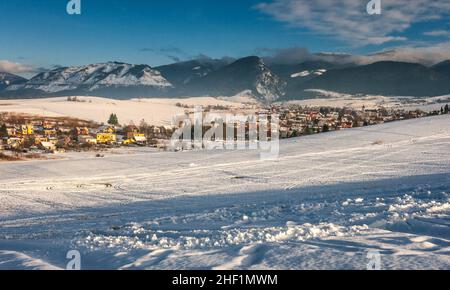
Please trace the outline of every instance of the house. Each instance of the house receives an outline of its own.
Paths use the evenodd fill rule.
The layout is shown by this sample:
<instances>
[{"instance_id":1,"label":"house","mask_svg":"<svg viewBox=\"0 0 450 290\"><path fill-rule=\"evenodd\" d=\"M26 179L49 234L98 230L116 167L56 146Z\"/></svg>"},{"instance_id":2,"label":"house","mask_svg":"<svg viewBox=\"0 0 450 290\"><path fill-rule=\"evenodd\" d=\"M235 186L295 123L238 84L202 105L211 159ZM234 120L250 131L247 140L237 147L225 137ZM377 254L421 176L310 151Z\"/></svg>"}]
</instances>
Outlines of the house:
<instances>
[{"instance_id":1,"label":"house","mask_svg":"<svg viewBox=\"0 0 450 290\"><path fill-rule=\"evenodd\" d=\"M39 148L43 150L50 151L52 151L56 150L56 145L54 143L50 142L42 142L39 144Z\"/></svg>"},{"instance_id":2,"label":"house","mask_svg":"<svg viewBox=\"0 0 450 290\"><path fill-rule=\"evenodd\" d=\"M104 125L102 126L97 129L97 133L106 133L111 134L116 132L114 131L116 131L114 126L108 125Z\"/></svg>"},{"instance_id":3,"label":"house","mask_svg":"<svg viewBox=\"0 0 450 290\"><path fill-rule=\"evenodd\" d=\"M34 141L36 146L37 146L42 142L48 142L49 140L48 138L41 136L35 136Z\"/></svg>"},{"instance_id":4,"label":"house","mask_svg":"<svg viewBox=\"0 0 450 290\"><path fill-rule=\"evenodd\" d=\"M7 145L8 145L12 148L18 148L22 145L24 140L21 138L14 137L12 138L8 138L7 141Z\"/></svg>"},{"instance_id":5,"label":"house","mask_svg":"<svg viewBox=\"0 0 450 290\"><path fill-rule=\"evenodd\" d=\"M133 139L135 142L136 143L140 145L145 145L147 142L147 138L142 134L138 135L140 136L134 136Z\"/></svg>"},{"instance_id":6,"label":"house","mask_svg":"<svg viewBox=\"0 0 450 290\"><path fill-rule=\"evenodd\" d=\"M56 134L56 130L53 128L47 128L49 129L44 128L43 135L46 136L55 136Z\"/></svg>"},{"instance_id":7,"label":"house","mask_svg":"<svg viewBox=\"0 0 450 290\"><path fill-rule=\"evenodd\" d=\"M30 135L34 134L34 126L29 124L25 125L21 125L20 127L20 131L22 135Z\"/></svg>"},{"instance_id":8,"label":"house","mask_svg":"<svg viewBox=\"0 0 450 290\"><path fill-rule=\"evenodd\" d=\"M73 130L69 127L58 127L58 132L62 133L63 134L71 134L69 133Z\"/></svg>"},{"instance_id":9,"label":"house","mask_svg":"<svg viewBox=\"0 0 450 290\"><path fill-rule=\"evenodd\" d=\"M16 136L17 132L17 130L15 126L11 125L7 125L6 127L6 131L8 136Z\"/></svg>"},{"instance_id":10,"label":"house","mask_svg":"<svg viewBox=\"0 0 450 290\"><path fill-rule=\"evenodd\" d=\"M89 135L89 133L90 133L88 128L86 127L77 127L76 126L75 131L76 136L82 136Z\"/></svg>"},{"instance_id":11,"label":"house","mask_svg":"<svg viewBox=\"0 0 450 290\"><path fill-rule=\"evenodd\" d=\"M96 136L96 140L98 144L106 144L115 143L117 139L115 134L111 133L97 133Z\"/></svg>"},{"instance_id":12,"label":"house","mask_svg":"<svg viewBox=\"0 0 450 290\"><path fill-rule=\"evenodd\" d=\"M138 133L140 132L138 131L131 131L127 132L127 138L129 139L133 139L135 137L144 137L145 139L145 134Z\"/></svg>"},{"instance_id":13,"label":"house","mask_svg":"<svg viewBox=\"0 0 450 290\"><path fill-rule=\"evenodd\" d=\"M78 142L82 144L88 144L93 145L97 144L97 138L93 137L89 135L81 135L77 137Z\"/></svg>"}]
</instances>

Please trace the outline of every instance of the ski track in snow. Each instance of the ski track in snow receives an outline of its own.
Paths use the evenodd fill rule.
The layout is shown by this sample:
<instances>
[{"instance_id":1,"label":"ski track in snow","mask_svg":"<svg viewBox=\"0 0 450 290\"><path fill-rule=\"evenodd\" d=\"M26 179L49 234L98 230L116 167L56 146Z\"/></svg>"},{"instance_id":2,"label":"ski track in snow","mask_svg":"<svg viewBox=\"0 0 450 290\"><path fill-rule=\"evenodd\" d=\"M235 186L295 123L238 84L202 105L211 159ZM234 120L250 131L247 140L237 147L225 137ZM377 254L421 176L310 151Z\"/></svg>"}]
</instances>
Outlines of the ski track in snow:
<instances>
[{"instance_id":1,"label":"ski track in snow","mask_svg":"<svg viewBox=\"0 0 450 290\"><path fill-rule=\"evenodd\" d=\"M450 116L439 116L329 133L281 141L280 157L272 161L261 161L257 151L152 152L139 148L131 154L107 154L102 160L82 155L64 160L0 163L0 269L52 269L65 268L67 250L78 249L82 255L82 268L90 269L366 269L368 251L377 250L382 256L382 267L388 269L450 269Z\"/></svg>"}]
</instances>

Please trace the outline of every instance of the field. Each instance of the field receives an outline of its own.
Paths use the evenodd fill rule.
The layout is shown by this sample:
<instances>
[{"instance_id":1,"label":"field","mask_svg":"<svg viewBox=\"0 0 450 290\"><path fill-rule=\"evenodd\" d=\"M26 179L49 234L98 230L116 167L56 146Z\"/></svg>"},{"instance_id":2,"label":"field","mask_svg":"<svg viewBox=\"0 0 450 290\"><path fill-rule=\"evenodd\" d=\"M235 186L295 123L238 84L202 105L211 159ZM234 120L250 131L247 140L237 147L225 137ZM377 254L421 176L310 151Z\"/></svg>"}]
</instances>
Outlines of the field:
<instances>
[{"instance_id":1,"label":"field","mask_svg":"<svg viewBox=\"0 0 450 290\"><path fill-rule=\"evenodd\" d=\"M121 124L129 124L131 121L138 125L143 119L150 125L160 126L163 125L171 125L172 118L185 112L185 108L177 105L183 105L192 107L198 105L209 106L222 106L232 108L241 108L246 107L241 103L209 97L202 97L179 99L144 99L118 100L96 97L77 97L77 102L71 101L67 101L67 97L55 97L57 98L39 99L9 100L0 100L0 112L10 112L28 114L51 117L71 117L98 122L99 123L106 123L111 113L116 113Z\"/></svg>"},{"instance_id":2,"label":"field","mask_svg":"<svg viewBox=\"0 0 450 290\"><path fill-rule=\"evenodd\" d=\"M262 161L257 151L221 151L157 152L142 148L106 153L104 158L97 158L91 153L68 154L65 160L28 161L0 164L0 269L57 269L66 267L68 250L80 250L82 269L366 269L368 252L378 251L381 255L381 268L386 269L450 269L450 115L445 115L322 134L281 141L280 157L272 161Z\"/></svg>"},{"instance_id":3,"label":"field","mask_svg":"<svg viewBox=\"0 0 450 290\"><path fill-rule=\"evenodd\" d=\"M158 98L122 100L114 100L105 98L81 96L77 98L78 102L69 102L66 97L61 97L42 99L0 100L0 112L10 112L37 115L49 117L69 117L101 123L107 121L111 113L116 113L121 124L127 124L133 122L138 125L143 119L151 126L170 125L174 116L185 113L186 106L191 109L195 106L200 105L204 107L211 106L217 106L226 107L230 112L252 113L261 105L244 93L231 97L199 97L171 99ZM450 103L450 96L444 96L425 98L401 97L391 97L371 95L366 96L343 94L319 90L317 98L292 101L286 103L312 107L334 107L338 108L347 107L359 110L364 106L368 109L380 108L412 110L421 109L425 111L439 110L443 106Z\"/></svg>"}]
</instances>

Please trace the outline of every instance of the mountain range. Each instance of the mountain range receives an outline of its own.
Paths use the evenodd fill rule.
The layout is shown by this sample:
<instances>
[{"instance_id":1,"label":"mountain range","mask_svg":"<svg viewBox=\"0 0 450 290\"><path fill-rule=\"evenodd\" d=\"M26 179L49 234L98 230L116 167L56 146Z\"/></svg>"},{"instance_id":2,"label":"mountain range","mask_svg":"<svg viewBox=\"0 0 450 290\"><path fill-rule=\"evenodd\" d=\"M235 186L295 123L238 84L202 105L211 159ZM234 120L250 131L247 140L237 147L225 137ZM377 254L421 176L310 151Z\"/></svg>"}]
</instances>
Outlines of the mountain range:
<instances>
[{"instance_id":1,"label":"mountain range","mask_svg":"<svg viewBox=\"0 0 450 290\"><path fill-rule=\"evenodd\" d=\"M3 90L10 86L23 84L27 82L27 79L24 78L19 76L8 73L0 72L0 90Z\"/></svg>"},{"instance_id":2,"label":"mountain range","mask_svg":"<svg viewBox=\"0 0 450 290\"><path fill-rule=\"evenodd\" d=\"M7 73L0 73L0 98L27 98L57 96L88 95L127 99L137 97L183 97L208 95L213 96L233 96L244 91L251 91L251 95L260 101L268 103L278 100L300 99L307 97L306 89L317 89L356 94L371 94L409 96L432 96L450 94L450 59L429 67L420 64L390 61L382 61L364 65L349 63L344 64L322 61L311 61L295 64L279 64L270 62L266 63L261 57L251 56L235 60L231 59L212 59L206 58L176 63L152 68L145 64L135 65L118 62L99 63L82 66L62 67L38 74L29 80Z\"/></svg>"}]
</instances>

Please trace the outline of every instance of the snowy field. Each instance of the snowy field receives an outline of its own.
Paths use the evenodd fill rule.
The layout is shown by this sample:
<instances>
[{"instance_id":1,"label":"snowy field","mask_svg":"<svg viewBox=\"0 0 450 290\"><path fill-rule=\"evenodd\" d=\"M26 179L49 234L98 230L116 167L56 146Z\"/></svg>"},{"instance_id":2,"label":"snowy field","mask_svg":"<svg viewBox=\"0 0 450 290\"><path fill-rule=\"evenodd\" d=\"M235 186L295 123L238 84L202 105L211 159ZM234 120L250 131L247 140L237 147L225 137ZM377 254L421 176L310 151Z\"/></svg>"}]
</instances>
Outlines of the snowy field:
<instances>
[{"instance_id":1,"label":"snowy field","mask_svg":"<svg viewBox=\"0 0 450 290\"><path fill-rule=\"evenodd\" d=\"M170 125L174 116L184 113L186 109L175 105L178 103L189 106L201 105L205 107L209 105L213 106L217 105L240 109L244 107L243 103L233 101L233 98L228 101L221 98L203 97L199 97L180 99L172 99L162 98L121 100L117 100L105 98L80 96L77 102L71 102L67 101L67 97L61 97L41 99L5 100L0 100L0 112L9 112L31 114L53 117L62 117L66 116L73 117L85 120L90 120L101 123L107 121L111 113L117 114L119 121L123 124L129 124L131 121L138 125L143 118L149 125Z\"/></svg>"},{"instance_id":2,"label":"snowy field","mask_svg":"<svg viewBox=\"0 0 450 290\"><path fill-rule=\"evenodd\" d=\"M107 154L102 160L88 154L76 155L64 160L0 163L0 269L64 269L67 262L66 253L70 250L80 250L82 269L366 269L368 251L378 251L381 255L381 268L386 269L450 269L450 115L446 115L316 135L282 141L279 159L271 161L261 161L257 151L152 152L140 148L124 154Z\"/></svg>"},{"instance_id":3,"label":"snowy field","mask_svg":"<svg viewBox=\"0 0 450 290\"><path fill-rule=\"evenodd\" d=\"M0 100L0 113L7 112L30 114L53 117L73 117L85 120L90 120L101 123L107 121L111 113L116 113L122 125L132 122L138 124L144 119L149 125L171 125L173 117L184 113L186 109L177 105L177 103L191 107L199 105L204 106L222 106L227 107L228 111L240 113L254 113L261 104L251 98L247 90L235 96L229 97L198 97L174 99L166 98L160 98L121 100L117 100L105 98L81 96L77 97L78 102L69 102L66 97L61 97L40 99ZM393 97L370 95L352 95L320 90L311 90L318 94L319 98L290 101L285 103L314 107L348 107L359 111L364 105L368 110L382 107L396 109L413 110L420 109L426 111L438 110L446 104L450 104L450 95L425 98L403 97Z\"/></svg>"}]
</instances>

